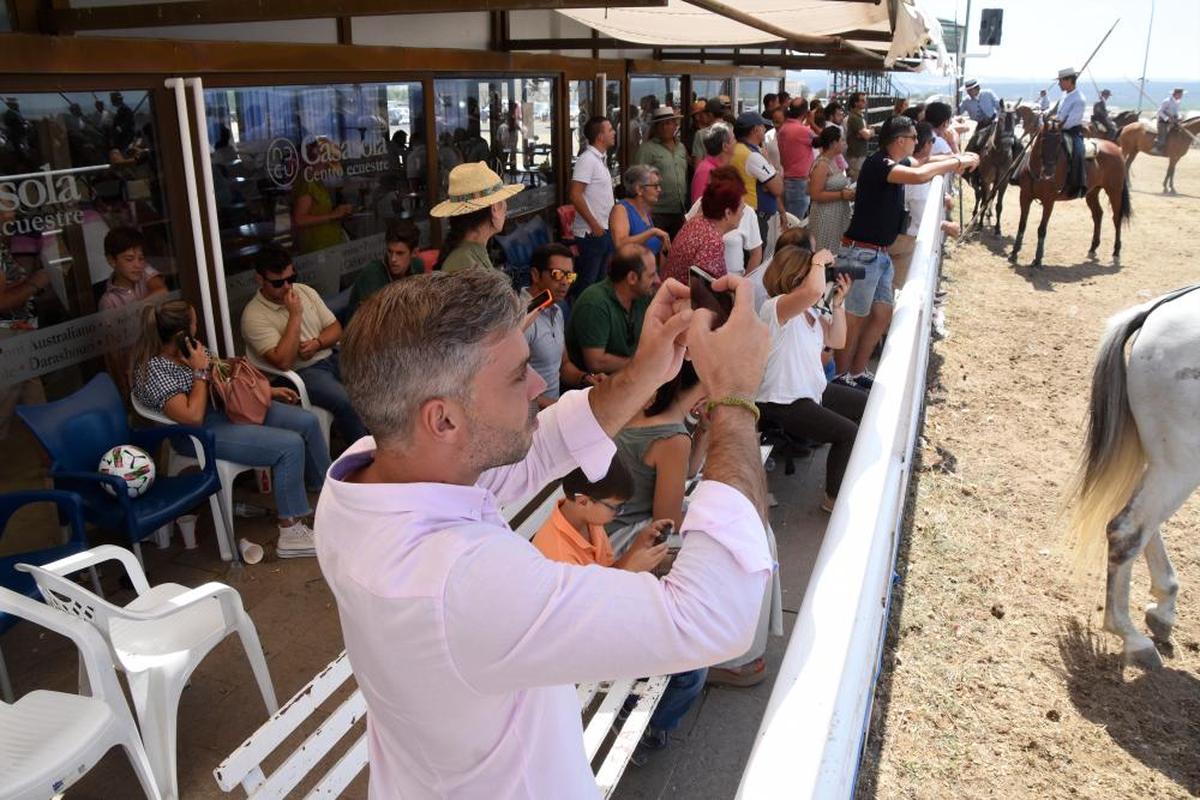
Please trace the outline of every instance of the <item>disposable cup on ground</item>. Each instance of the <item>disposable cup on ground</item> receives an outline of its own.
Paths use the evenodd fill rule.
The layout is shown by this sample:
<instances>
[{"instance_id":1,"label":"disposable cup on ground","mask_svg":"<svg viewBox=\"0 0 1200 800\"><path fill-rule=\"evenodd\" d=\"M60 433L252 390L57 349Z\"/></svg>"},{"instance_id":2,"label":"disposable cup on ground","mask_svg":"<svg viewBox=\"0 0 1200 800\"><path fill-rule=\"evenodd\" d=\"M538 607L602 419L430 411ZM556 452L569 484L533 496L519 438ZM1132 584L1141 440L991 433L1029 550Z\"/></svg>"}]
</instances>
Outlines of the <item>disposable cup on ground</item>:
<instances>
[{"instance_id":1,"label":"disposable cup on ground","mask_svg":"<svg viewBox=\"0 0 1200 800\"><path fill-rule=\"evenodd\" d=\"M184 544L184 548L188 550L195 549L197 546L195 535L196 524L198 517L195 515L184 515L176 519Z\"/></svg>"},{"instance_id":2,"label":"disposable cup on ground","mask_svg":"<svg viewBox=\"0 0 1200 800\"><path fill-rule=\"evenodd\" d=\"M264 550L260 545L246 538L243 538L238 541L238 545L244 564L253 565L261 562L264 556Z\"/></svg>"}]
</instances>

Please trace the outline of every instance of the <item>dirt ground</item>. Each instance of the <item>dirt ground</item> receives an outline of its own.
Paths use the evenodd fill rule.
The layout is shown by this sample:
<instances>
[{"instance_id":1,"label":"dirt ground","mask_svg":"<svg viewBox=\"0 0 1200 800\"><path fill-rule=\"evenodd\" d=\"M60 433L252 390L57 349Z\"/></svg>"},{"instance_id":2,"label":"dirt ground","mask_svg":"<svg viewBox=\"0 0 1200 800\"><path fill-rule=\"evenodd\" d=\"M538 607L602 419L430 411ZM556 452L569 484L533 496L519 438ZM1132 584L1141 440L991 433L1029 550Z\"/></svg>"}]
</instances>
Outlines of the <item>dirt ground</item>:
<instances>
[{"instance_id":1,"label":"dirt ground","mask_svg":"<svg viewBox=\"0 0 1200 800\"><path fill-rule=\"evenodd\" d=\"M858 796L887 798L1078 797L1166 798L1200 796L1200 492L1164 526L1164 536L1182 587L1173 648L1163 648L1167 666L1154 674L1120 667L1120 640L1101 631L1102 583L1072 580L1063 557L1063 524L1057 517L1059 498L1080 449L1094 350L1110 314L1200 278L1192 248L1200 209L1200 152L1193 152L1178 164L1179 197L1158 195L1166 160L1140 157L1133 167L1132 225L1125 232L1121 265L1111 265L1112 226L1106 219L1098 262L1085 260L1092 225L1083 201L1056 205L1049 230L1044 268L1014 267L1006 260L1020 213L1015 186L1006 197L1002 239L991 236L951 246L944 268L948 338L935 344L921 462L885 662ZM1132 617L1141 625L1141 608L1150 600L1144 560L1134 571ZM1040 206L1034 204L1021 262L1032 260Z\"/></svg>"}]
</instances>

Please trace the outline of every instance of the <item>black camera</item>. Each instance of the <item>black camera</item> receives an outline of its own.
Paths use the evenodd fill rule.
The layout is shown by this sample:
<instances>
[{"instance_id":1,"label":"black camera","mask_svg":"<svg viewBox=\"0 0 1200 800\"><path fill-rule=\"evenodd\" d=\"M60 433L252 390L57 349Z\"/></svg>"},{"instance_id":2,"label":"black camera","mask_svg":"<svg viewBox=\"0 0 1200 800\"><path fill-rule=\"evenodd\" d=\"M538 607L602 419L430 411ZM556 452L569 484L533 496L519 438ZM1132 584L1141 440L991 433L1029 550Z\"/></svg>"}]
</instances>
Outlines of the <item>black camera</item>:
<instances>
[{"instance_id":1,"label":"black camera","mask_svg":"<svg viewBox=\"0 0 1200 800\"><path fill-rule=\"evenodd\" d=\"M827 283L835 282L838 275L847 275L853 280L862 280L866 278L866 268L849 266L845 267L841 267L830 265L825 268L825 278Z\"/></svg>"}]
</instances>

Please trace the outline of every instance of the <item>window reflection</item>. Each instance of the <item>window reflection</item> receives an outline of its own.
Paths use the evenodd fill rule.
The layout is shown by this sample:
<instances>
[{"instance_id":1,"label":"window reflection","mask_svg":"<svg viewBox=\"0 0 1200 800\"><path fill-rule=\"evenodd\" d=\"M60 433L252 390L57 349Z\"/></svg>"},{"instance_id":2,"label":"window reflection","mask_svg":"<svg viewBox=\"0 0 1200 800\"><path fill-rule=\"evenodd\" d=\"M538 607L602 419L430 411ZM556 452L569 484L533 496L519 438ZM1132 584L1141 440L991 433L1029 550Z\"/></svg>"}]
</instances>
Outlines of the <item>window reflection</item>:
<instances>
[{"instance_id":1,"label":"window reflection","mask_svg":"<svg viewBox=\"0 0 1200 800\"><path fill-rule=\"evenodd\" d=\"M574 80L569 82L568 86L570 114L569 118L571 149L571 164L573 165L578 154L583 151L587 143L583 134L583 130L587 120L593 115L593 82L589 80Z\"/></svg>"},{"instance_id":2,"label":"window reflection","mask_svg":"<svg viewBox=\"0 0 1200 800\"><path fill-rule=\"evenodd\" d=\"M424 140L423 94L420 82L393 84L357 84L209 89L205 97L213 164L213 190L216 195L231 317L235 321L256 289L248 258L271 241L291 250L301 279L322 294L332 308L336 308L361 268L382 254L384 227L394 218L413 219L422 231L423 242L428 243L427 173L428 161ZM235 340L241 334L235 323Z\"/></svg>"},{"instance_id":3,"label":"window reflection","mask_svg":"<svg viewBox=\"0 0 1200 800\"><path fill-rule=\"evenodd\" d=\"M530 187L509 201L509 215L514 216L550 206L555 202L554 174L552 161L554 80L548 77L489 77L439 80L434 82L439 176L439 198L445 198L450 170L459 163L484 161L507 182L520 182Z\"/></svg>"},{"instance_id":4,"label":"window reflection","mask_svg":"<svg viewBox=\"0 0 1200 800\"><path fill-rule=\"evenodd\" d=\"M624 132L624 118L622 100L622 85L620 81L608 80L605 86L605 103L606 115L616 130L618 146L609 149L607 159L610 170L615 179L619 179L621 173L620 144L623 140Z\"/></svg>"},{"instance_id":5,"label":"window reflection","mask_svg":"<svg viewBox=\"0 0 1200 800\"><path fill-rule=\"evenodd\" d=\"M151 101L147 91L29 93L4 97L0 121L0 442L13 457L3 462L4 486L35 483L43 468L41 451L23 426L12 424L15 405L59 398L74 391L97 372L108 371L121 389L125 384L126 351L137 339L142 306L177 288L177 267L162 182ZM122 252L106 254L106 240Z\"/></svg>"},{"instance_id":6,"label":"window reflection","mask_svg":"<svg viewBox=\"0 0 1200 800\"><path fill-rule=\"evenodd\" d=\"M636 123L631 128L632 137L630 144L632 153L648 136L652 126L651 119L654 110L662 106L670 106L679 112L681 98L680 91L681 79L677 77L659 76L637 76L630 79L631 97L637 99L637 106L631 106L629 112Z\"/></svg>"}]
</instances>

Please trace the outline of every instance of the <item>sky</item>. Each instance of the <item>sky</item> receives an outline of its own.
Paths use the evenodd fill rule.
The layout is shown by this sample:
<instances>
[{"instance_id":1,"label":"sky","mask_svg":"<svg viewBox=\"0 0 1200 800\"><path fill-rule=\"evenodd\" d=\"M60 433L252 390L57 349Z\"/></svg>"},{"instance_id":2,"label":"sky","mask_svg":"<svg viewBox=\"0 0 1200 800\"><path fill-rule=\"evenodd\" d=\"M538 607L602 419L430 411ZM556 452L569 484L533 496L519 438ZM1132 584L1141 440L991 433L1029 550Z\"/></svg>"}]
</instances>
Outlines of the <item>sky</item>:
<instances>
[{"instance_id":1,"label":"sky","mask_svg":"<svg viewBox=\"0 0 1200 800\"><path fill-rule=\"evenodd\" d=\"M1053 78L1061 67L1080 67L1114 21L1121 20L1092 62L1089 71L1098 79L1138 79L1141 74L1152 5L1154 14L1150 53L1146 73L1147 79L1200 81L1200 0L988 0L972 0L968 54L987 54L990 48L978 46L979 17L981 8L1004 9L1002 43L983 58L967 57L966 73L981 78ZM921 4L941 18L964 20L967 0L921 0Z\"/></svg>"}]
</instances>

